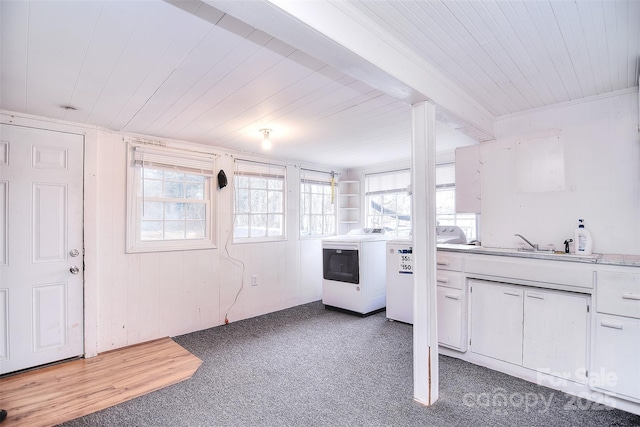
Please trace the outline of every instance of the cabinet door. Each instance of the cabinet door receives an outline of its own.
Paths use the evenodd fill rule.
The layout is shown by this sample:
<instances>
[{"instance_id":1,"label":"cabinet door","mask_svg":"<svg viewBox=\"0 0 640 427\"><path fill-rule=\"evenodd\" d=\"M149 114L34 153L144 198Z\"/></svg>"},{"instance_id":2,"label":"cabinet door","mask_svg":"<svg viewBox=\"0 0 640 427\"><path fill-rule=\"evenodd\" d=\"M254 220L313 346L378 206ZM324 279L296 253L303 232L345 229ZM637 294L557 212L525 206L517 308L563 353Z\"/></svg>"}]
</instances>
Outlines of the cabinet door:
<instances>
[{"instance_id":1,"label":"cabinet door","mask_svg":"<svg viewBox=\"0 0 640 427\"><path fill-rule=\"evenodd\" d=\"M456 201L455 205L456 212L465 213L481 213L481 179L480 144L472 145L472 146L457 148L455 152L455 177L456 189L455 193Z\"/></svg>"},{"instance_id":2,"label":"cabinet door","mask_svg":"<svg viewBox=\"0 0 640 427\"><path fill-rule=\"evenodd\" d=\"M534 289L526 289L524 296L523 366L529 368L561 378L581 383L586 383L587 333L588 323L588 308L589 298L583 295Z\"/></svg>"},{"instance_id":3,"label":"cabinet door","mask_svg":"<svg viewBox=\"0 0 640 427\"><path fill-rule=\"evenodd\" d=\"M590 387L640 400L640 320L597 314L595 325L595 342L590 380Z\"/></svg>"},{"instance_id":4,"label":"cabinet door","mask_svg":"<svg viewBox=\"0 0 640 427\"><path fill-rule=\"evenodd\" d=\"M523 307L523 290L519 287L479 280L470 280L471 313L471 351L483 355L520 365L522 361Z\"/></svg>"},{"instance_id":5,"label":"cabinet door","mask_svg":"<svg viewBox=\"0 0 640 427\"><path fill-rule=\"evenodd\" d=\"M438 340L440 345L453 348L462 351L466 351L466 335L464 310L465 304L464 294L462 290L437 286L438 334Z\"/></svg>"}]
</instances>

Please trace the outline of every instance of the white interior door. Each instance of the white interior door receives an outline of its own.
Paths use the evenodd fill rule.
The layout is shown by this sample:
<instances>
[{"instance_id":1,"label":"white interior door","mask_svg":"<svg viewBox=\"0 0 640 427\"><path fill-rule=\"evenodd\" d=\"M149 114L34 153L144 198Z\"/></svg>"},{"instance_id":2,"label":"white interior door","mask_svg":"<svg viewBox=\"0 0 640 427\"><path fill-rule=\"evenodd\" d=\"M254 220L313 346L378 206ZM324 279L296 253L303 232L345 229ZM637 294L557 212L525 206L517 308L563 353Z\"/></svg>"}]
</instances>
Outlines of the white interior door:
<instances>
[{"instance_id":1,"label":"white interior door","mask_svg":"<svg viewBox=\"0 0 640 427\"><path fill-rule=\"evenodd\" d=\"M83 351L83 153L84 136L80 135L0 124L0 264L0 373L2 374L82 355Z\"/></svg>"}]
</instances>

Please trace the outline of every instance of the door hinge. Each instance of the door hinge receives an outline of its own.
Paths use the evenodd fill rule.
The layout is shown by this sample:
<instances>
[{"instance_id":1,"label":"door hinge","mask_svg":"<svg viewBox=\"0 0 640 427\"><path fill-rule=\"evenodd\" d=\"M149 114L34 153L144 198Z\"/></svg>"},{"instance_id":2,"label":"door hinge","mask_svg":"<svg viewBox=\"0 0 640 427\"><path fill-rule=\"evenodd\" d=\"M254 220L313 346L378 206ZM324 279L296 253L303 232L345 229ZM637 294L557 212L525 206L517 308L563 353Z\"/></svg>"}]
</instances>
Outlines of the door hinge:
<instances>
[{"instance_id":1,"label":"door hinge","mask_svg":"<svg viewBox=\"0 0 640 427\"><path fill-rule=\"evenodd\" d=\"M471 285L470 289L470 293L472 293L472 291L473 287Z\"/></svg>"},{"instance_id":2,"label":"door hinge","mask_svg":"<svg viewBox=\"0 0 640 427\"><path fill-rule=\"evenodd\" d=\"M591 312L590 311L590 306L591 305L587 304L587 313Z\"/></svg>"},{"instance_id":3,"label":"door hinge","mask_svg":"<svg viewBox=\"0 0 640 427\"><path fill-rule=\"evenodd\" d=\"M469 339L469 344L471 347L471 339Z\"/></svg>"}]
</instances>

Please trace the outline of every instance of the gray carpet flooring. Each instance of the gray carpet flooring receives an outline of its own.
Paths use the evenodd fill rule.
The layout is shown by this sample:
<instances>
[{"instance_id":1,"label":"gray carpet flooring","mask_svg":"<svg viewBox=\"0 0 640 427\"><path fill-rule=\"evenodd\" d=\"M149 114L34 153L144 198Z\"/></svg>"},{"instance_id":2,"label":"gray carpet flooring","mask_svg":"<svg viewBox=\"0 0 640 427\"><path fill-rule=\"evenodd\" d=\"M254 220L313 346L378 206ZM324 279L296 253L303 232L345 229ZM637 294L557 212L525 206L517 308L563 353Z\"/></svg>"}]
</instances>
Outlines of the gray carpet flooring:
<instances>
[{"instance_id":1,"label":"gray carpet flooring","mask_svg":"<svg viewBox=\"0 0 640 427\"><path fill-rule=\"evenodd\" d=\"M509 426L640 426L640 417L615 409L611 409L453 358L440 356L440 399L430 408L413 401L412 344L412 325L387 321L383 312L365 318L326 309L319 301L270 314L173 338L181 345L204 361L192 379L87 416L62 424L68 427L93 426Z\"/></svg>"}]
</instances>

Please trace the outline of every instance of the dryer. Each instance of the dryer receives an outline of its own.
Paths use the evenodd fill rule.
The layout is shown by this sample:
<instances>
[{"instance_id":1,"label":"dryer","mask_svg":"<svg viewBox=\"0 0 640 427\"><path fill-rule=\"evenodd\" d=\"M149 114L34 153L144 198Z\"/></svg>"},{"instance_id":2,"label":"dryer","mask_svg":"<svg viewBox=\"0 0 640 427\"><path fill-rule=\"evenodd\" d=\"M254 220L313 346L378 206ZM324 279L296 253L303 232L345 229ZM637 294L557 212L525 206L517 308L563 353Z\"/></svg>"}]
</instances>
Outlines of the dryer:
<instances>
[{"instance_id":1,"label":"dryer","mask_svg":"<svg viewBox=\"0 0 640 427\"><path fill-rule=\"evenodd\" d=\"M346 310L362 315L371 314L385 308L386 304L386 269L385 254L387 236L382 228L364 228L350 231L347 235L326 238L322 240L323 254L323 274L322 301L325 306Z\"/></svg>"}]
</instances>

